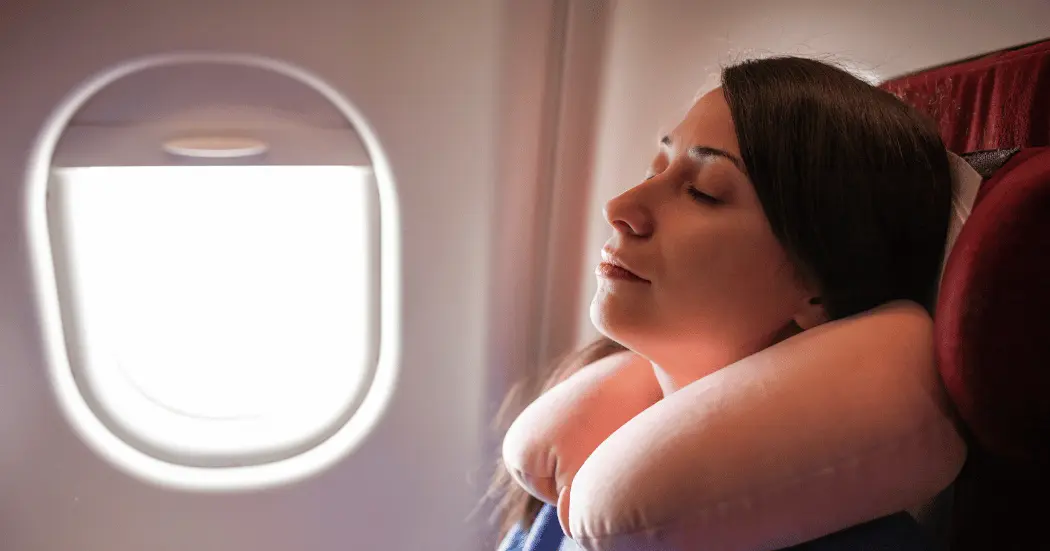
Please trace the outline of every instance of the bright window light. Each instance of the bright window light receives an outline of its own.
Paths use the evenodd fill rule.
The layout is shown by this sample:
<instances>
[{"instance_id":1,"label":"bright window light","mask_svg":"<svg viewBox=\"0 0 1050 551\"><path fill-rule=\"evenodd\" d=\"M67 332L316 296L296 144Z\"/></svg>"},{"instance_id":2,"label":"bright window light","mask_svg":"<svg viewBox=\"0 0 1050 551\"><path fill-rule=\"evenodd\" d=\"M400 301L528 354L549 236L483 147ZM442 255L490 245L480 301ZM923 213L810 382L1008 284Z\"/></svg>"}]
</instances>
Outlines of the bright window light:
<instances>
[{"instance_id":1,"label":"bright window light","mask_svg":"<svg viewBox=\"0 0 1050 551\"><path fill-rule=\"evenodd\" d=\"M374 249L371 170L359 166L179 166L175 167L101 167L56 169L50 188L49 215L67 343L78 384L98 416L131 444L166 460L189 465L222 466L253 464L291 456L320 442L343 423L367 389L375 362L377 345Z\"/></svg>"}]
</instances>

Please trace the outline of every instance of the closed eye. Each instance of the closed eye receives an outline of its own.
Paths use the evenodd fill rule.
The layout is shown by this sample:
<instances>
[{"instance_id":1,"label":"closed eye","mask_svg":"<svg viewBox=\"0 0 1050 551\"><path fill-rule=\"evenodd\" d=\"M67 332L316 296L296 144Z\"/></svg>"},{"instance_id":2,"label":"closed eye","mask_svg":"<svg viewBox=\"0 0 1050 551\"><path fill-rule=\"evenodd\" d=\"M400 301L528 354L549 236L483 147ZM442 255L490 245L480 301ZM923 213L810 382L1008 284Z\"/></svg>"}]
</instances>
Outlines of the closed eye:
<instances>
[{"instance_id":1,"label":"closed eye","mask_svg":"<svg viewBox=\"0 0 1050 551\"><path fill-rule=\"evenodd\" d=\"M692 185L687 186L687 191L693 199L699 202L706 204L717 204L721 202L716 198L700 191Z\"/></svg>"}]
</instances>

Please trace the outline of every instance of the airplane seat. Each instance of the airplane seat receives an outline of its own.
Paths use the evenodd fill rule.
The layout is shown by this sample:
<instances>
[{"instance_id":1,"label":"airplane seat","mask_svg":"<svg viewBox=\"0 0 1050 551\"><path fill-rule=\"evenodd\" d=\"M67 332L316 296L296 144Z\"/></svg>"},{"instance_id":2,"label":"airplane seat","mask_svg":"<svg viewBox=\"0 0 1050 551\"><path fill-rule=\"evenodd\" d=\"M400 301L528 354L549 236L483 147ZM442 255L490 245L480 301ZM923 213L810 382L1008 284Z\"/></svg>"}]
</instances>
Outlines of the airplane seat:
<instances>
[{"instance_id":1,"label":"airplane seat","mask_svg":"<svg viewBox=\"0 0 1050 551\"><path fill-rule=\"evenodd\" d=\"M1046 501L1050 496L1050 299L1050 146L980 151L962 155L983 177L970 214L946 259L935 315L936 354L940 373L969 444L969 457L953 488L949 526L944 542L951 551L1034 549L1050 546L1041 524L1046 521Z\"/></svg>"}]
</instances>

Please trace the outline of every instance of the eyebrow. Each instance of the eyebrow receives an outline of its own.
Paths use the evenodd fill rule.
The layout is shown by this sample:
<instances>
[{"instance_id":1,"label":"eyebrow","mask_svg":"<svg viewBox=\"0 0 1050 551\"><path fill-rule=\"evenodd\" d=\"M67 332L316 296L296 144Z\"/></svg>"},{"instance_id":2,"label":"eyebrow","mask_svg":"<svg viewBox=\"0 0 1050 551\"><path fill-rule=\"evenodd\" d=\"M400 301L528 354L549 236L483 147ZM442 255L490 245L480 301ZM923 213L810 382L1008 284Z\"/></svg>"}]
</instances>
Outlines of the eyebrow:
<instances>
[{"instance_id":1,"label":"eyebrow","mask_svg":"<svg viewBox=\"0 0 1050 551\"><path fill-rule=\"evenodd\" d=\"M747 171L742 161L736 156L724 150L708 146L698 146L691 147L688 151L688 155L695 160L699 160L704 157L714 156L721 157L733 163L740 172L747 174ZM660 141L661 146L666 147L670 147L672 143L670 136L664 136Z\"/></svg>"}]
</instances>

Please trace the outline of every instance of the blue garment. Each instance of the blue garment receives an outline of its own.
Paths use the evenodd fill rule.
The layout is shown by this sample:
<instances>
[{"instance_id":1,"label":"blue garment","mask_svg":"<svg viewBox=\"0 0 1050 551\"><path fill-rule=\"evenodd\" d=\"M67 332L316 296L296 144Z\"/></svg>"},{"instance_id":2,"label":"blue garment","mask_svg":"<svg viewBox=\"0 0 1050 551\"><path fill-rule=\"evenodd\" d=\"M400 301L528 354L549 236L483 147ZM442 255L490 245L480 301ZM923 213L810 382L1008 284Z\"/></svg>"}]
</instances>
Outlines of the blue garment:
<instances>
[{"instance_id":1,"label":"blue garment","mask_svg":"<svg viewBox=\"0 0 1050 551\"><path fill-rule=\"evenodd\" d=\"M909 513L902 512L842 530L815 540L791 547L789 551L929 551L931 547L917 521Z\"/></svg>"},{"instance_id":2,"label":"blue garment","mask_svg":"<svg viewBox=\"0 0 1050 551\"><path fill-rule=\"evenodd\" d=\"M815 540L794 546L784 551L927 551L931 549L917 521L906 512L901 512L831 534ZM558 520L556 507L544 505L528 533L517 526L507 534L497 551L562 551L561 546L565 537Z\"/></svg>"},{"instance_id":3,"label":"blue garment","mask_svg":"<svg viewBox=\"0 0 1050 551\"><path fill-rule=\"evenodd\" d=\"M565 537L560 525L557 515L557 508L546 503L539 512L529 531L525 532L519 525L514 527L507 535L499 546L498 551L559 551Z\"/></svg>"}]
</instances>

